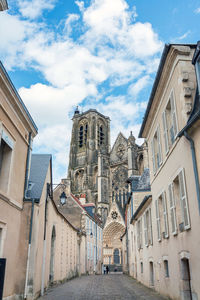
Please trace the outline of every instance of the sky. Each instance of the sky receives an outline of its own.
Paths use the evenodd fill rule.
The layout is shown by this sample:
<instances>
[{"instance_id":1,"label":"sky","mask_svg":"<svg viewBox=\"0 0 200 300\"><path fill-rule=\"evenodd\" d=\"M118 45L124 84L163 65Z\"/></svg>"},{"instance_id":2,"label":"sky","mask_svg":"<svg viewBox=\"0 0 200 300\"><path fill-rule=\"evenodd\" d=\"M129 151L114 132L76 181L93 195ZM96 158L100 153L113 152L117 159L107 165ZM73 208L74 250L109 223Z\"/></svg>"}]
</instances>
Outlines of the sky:
<instances>
[{"instance_id":1,"label":"sky","mask_svg":"<svg viewBox=\"0 0 200 300\"><path fill-rule=\"evenodd\" d=\"M53 157L53 176L55 184L67 176L67 171L72 123L72 118L77 104L81 112L90 109L96 109L111 119L111 147L120 131L127 137L131 130L136 138L137 138L163 49L164 45L170 43L196 43L200 38L200 0L170 0L166 1L150 0L83 0L8 0L9 10L0 13L0 59L4 65L12 81L33 118L39 130L33 144L33 153L51 153ZM137 143L141 144L142 140L136 139Z\"/></svg>"}]
</instances>

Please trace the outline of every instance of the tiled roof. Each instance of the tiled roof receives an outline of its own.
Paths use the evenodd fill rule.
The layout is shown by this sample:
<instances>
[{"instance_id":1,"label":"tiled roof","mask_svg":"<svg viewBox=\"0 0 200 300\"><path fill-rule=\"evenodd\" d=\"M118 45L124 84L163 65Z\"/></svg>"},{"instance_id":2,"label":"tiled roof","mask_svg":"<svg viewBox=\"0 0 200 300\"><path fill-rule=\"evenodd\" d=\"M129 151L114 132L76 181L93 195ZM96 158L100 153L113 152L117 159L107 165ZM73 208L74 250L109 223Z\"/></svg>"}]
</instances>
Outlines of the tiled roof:
<instances>
[{"instance_id":1,"label":"tiled roof","mask_svg":"<svg viewBox=\"0 0 200 300\"><path fill-rule=\"evenodd\" d=\"M128 181L132 183L132 190L133 192L142 191L150 191L151 187L150 186L150 177L149 170L150 169L146 168L141 176L133 176L129 177Z\"/></svg>"},{"instance_id":2,"label":"tiled roof","mask_svg":"<svg viewBox=\"0 0 200 300\"><path fill-rule=\"evenodd\" d=\"M31 164L29 182L29 187L25 197L29 198L34 199L39 201L40 200L45 181L48 169L50 162L52 156L49 154L32 154L31 160Z\"/></svg>"}]
</instances>

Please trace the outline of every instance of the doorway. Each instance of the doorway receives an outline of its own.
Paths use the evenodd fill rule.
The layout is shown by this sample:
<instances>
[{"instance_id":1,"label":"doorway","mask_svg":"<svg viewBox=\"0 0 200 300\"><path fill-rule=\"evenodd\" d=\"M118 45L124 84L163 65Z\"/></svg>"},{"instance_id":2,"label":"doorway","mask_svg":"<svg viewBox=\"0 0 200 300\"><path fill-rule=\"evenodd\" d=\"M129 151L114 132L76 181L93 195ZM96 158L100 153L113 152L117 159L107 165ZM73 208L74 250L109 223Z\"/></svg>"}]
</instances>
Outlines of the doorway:
<instances>
[{"instance_id":1,"label":"doorway","mask_svg":"<svg viewBox=\"0 0 200 300\"><path fill-rule=\"evenodd\" d=\"M114 264L119 264L120 263L119 250L120 249L115 249L114 252Z\"/></svg>"},{"instance_id":2,"label":"doorway","mask_svg":"<svg viewBox=\"0 0 200 300\"><path fill-rule=\"evenodd\" d=\"M182 299L192 300L191 280L190 271L189 258L182 258L181 261L181 278L183 282L182 287Z\"/></svg>"},{"instance_id":3,"label":"doorway","mask_svg":"<svg viewBox=\"0 0 200 300\"><path fill-rule=\"evenodd\" d=\"M150 286L154 286L154 269L153 262L149 262L150 270Z\"/></svg>"}]
</instances>

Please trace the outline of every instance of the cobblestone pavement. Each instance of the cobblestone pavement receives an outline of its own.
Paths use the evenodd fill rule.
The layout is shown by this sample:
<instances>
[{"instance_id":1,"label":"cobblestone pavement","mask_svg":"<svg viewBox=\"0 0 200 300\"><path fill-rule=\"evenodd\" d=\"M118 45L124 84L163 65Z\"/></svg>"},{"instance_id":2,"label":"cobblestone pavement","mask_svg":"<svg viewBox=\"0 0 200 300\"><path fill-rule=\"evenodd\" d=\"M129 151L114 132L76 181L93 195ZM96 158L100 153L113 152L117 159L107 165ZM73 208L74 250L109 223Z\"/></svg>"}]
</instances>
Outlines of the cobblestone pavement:
<instances>
[{"instance_id":1,"label":"cobblestone pavement","mask_svg":"<svg viewBox=\"0 0 200 300\"><path fill-rule=\"evenodd\" d=\"M114 275L96 275L84 276L76 278L56 287L54 287L48 290L44 297L39 298L39 300L80 300L78 299L85 300L123 300L130 299L137 300L135 299L152 300L162 300L167 299L162 297L151 289L145 287L132 278L125 275L116 274Z\"/></svg>"}]
</instances>

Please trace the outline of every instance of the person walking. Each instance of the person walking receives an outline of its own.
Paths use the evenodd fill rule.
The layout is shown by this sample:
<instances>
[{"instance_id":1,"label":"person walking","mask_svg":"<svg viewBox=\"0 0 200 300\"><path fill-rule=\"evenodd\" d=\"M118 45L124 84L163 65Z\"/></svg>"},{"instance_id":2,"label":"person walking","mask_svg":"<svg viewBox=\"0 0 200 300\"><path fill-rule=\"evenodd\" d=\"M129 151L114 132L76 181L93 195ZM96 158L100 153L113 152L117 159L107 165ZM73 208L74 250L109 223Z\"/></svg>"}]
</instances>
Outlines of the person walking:
<instances>
[{"instance_id":1,"label":"person walking","mask_svg":"<svg viewBox=\"0 0 200 300\"><path fill-rule=\"evenodd\" d=\"M109 268L110 267L106 266L106 271L107 275L109 272Z\"/></svg>"}]
</instances>

